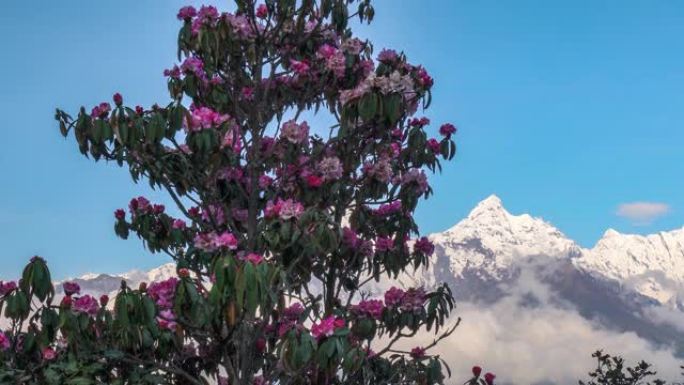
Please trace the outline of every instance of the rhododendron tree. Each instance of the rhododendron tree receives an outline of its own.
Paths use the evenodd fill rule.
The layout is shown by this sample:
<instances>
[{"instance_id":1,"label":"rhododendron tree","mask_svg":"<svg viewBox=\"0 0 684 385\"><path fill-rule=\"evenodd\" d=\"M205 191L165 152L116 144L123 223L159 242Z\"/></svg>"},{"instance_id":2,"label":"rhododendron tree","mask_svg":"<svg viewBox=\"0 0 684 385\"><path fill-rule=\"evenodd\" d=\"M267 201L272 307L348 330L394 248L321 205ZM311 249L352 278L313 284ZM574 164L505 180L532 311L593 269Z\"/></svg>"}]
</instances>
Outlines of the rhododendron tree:
<instances>
[{"instance_id":1,"label":"rhododendron tree","mask_svg":"<svg viewBox=\"0 0 684 385\"><path fill-rule=\"evenodd\" d=\"M176 218L164 206L139 197L114 212L114 231L123 239L135 234L151 252L166 254L177 263L178 276L130 288L124 281L116 297L95 299L73 283L64 283L65 296L57 305L46 262L37 256L28 264L18 284L0 283L0 304L12 326L0 334L0 381L41 384L442 384L449 368L430 350L459 324L448 322L455 303L448 287L392 288L385 293L371 290L374 283L426 266L435 247L419 233L413 214L420 200L432 194L426 173L441 170L440 162L455 155L454 126L446 123L434 129L440 137L427 137L428 119L419 115L430 105L433 80L423 67L410 63L404 54L387 48L374 56L371 43L354 37L347 23L354 18L369 23L375 12L369 0L265 1L236 0L233 14L208 6L179 10L178 63L165 71L171 102L150 107L128 106L122 94L72 116L60 109L55 113L63 136L73 134L81 154L127 167L134 181L146 180L153 188L165 190L175 204ZM422 330L433 332L434 342L411 349L407 340ZM327 127L306 122L305 116L326 115L335 122Z\"/></svg>"}]
</instances>

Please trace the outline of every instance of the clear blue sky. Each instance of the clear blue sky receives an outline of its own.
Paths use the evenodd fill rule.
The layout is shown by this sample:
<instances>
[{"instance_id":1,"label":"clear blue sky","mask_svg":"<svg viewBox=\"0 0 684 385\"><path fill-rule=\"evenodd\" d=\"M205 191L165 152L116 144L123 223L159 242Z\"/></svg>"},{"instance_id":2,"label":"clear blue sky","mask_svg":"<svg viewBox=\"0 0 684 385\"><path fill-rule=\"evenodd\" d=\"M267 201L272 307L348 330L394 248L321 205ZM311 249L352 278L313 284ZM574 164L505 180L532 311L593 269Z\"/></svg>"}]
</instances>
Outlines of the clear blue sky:
<instances>
[{"instance_id":1,"label":"clear blue sky","mask_svg":"<svg viewBox=\"0 0 684 385\"><path fill-rule=\"evenodd\" d=\"M684 3L677 1L509 1L418 1L376 0L376 22L358 31L374 40L377 49L387 46L405 51L413 62L423 63L436 79L433 108L427 113L434 122L452 121L459 126L459 154L442 175L431 178L437 195L422 205L417 217L426 233L446 229L465 216L478 201L495 192L510 211L544 217L584 246L592 246L606 228L643 233L680 227L684 224L684 14ZM47 258L57 278L93 271L113 272L152 267L165 261L164 257L148 255L135 238L124 242L114 237L112 210L125 205L131 196L150 193L146 187L131 184L126 169L87 160L78 153L73 138L61 139L52 116L57 105L70 111L110 98L112 93L119 90L129 103L147 105L168 100L161 71L174 63L177 9L187 1L73 1L57 2L8 1L0 15L0 45L3 49L0 76L0 111L3 148L0 152L0 277L16 276L27 259L37 253ZM669 213L644 227L614 215L618 204L635 201L661 202L672 207Z\"/></svg>"}]
</instances>

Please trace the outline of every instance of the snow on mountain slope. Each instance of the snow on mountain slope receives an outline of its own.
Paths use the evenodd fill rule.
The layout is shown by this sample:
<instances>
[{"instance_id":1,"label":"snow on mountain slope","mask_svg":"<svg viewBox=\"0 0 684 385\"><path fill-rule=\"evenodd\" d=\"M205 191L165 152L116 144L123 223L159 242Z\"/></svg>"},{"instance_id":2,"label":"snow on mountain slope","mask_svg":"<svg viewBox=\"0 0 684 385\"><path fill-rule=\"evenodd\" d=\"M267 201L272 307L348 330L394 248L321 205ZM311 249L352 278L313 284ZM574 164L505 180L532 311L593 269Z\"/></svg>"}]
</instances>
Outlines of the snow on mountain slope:
<instances>
[{"instance_id":1,"label":"snow on mountain slope","mask_svg":"<svg viewBox=\"0 0 684 385\"><path fill-rule=\"evenodd\" d=\"M500 199L496 195L491 195L476 206L465 219L443 233L433 234L430 238L436 245L438 254L448 257L451 272L457 277L462 276L465 270L472 267L484 269L494 278L502 278L513 265L522 258L540 256L556 258L572 258L579 254L580 248L556 228L541 219L532 217L528 214L512 215L504 208Z\"/></svg>"},{"instance_id":2,"label":"snow on mountain slope","mask_svg":"<svg viewBox=\"0 0 684 385\"><path fill-rule=\"evenodd\" d=\"M668 303L677 302L678 294L684 286L684 227L676 230L643 236L631 234L622 234L612 229L607 230L604 235L592 249L583 251L581 258L575 261L577 266L595 276L599 276L619 282L627 288L657 300L661 303Z\"/></svg>"}]
</instances>

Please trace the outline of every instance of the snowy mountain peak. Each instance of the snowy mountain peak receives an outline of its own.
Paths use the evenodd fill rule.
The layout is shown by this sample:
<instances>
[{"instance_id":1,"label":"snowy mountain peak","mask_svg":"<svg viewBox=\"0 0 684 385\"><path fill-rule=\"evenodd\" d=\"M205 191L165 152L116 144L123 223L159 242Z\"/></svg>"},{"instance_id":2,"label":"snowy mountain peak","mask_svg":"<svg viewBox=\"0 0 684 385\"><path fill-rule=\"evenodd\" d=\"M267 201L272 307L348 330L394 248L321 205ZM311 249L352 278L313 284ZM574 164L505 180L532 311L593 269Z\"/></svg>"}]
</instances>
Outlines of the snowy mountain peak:
<instances>
[{"instance_id":1,"label":"snowy mountain peak","mask_svg":"<svg viewBox=\"0 0 684 385\"><path fill-rule=\"evenodd\" d=\"M445 232L433 235L432 239L436 244L438 252L450 256L450 269L454 275L459 276L469 267L483 267L491 277L500 278L515 261L525 257L571 257L579 254L579 247L556 228L543 220L526 214L520 215L512 215L504 207L500 199L495 195L491 195L479 203L466 218Z\"/></svg>"},{"instance_id":2,"label":"snowy mountain peak","mask_svg":"<svg viewBox=\"0 0 684 385\"><path fill-rule=\"evenodd\" d=\"M601 238L605 238L616 237L621 236L621 233L620 233L614 229L610 228L605 231L603 237Z\"/></svg>"}]
</instances>

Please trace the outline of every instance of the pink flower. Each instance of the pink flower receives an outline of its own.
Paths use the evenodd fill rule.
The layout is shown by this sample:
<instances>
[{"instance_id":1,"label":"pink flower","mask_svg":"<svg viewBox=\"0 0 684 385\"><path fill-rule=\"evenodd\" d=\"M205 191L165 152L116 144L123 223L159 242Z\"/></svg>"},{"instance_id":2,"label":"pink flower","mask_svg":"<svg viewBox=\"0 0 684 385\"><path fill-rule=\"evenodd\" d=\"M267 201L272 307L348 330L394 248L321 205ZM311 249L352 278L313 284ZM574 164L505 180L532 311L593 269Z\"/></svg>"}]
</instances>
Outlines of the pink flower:
<instances>
[{"instance_id":1,"label":"pink flower","mask_svg":"<svg viewBox=\"0 0 684 385\"><path fill-rule=\"evenodd\" d=\"M383 49L379 54L377 59L381 62L386 63L391 63L397 60L398 58L397 52L393 50L389 49Z\"/></svg>"},{"instance_id":2,"label":"pink flower","mask_svg":"<svg viewBox=\"0 0 684 385\"><path fill-rule=\"evenodd\" d=\"M170 69L166 69L163 71L163 75L170 78L175 79L180 79L181 75L181 71L179 67L175 64L174 67ZM135 108L138 115L142 115L142 107L139 106ZM137 108L140 107L139 109Z\"/></svg>"},{"instance_id":3,"label":"pink flower","mask_svg":"<svg viewBox=\"0 0 684 385\"><path fill-rule=\"evenodd\" d=\"M255 265L257 265L263 262L264 258L259 254L253 253L249 253L244 257L244 261L249 262Z\"/></svg>"},{"instance_id":4,"label":"pink flower","mask_svg":"<svg viewBox=\"0 0 684 385\"><path fill-rule=\"evenodd\" d=\"M404 297L405 293L402 289L396 287L392 287L387 291L385 292L384 296L386 305L389 307L395 307L401 304Z\"/></svg>"},{"instance_id":5,"label":"pink flower","mask_svg":"<svg viewBox=\"0 0 684 385\"><path fill-rule=\"evenodd\" d=\"M129 205L129 209L130 213L134 216L139 213L145 214L149 213L152 209L149 201L145 197L139 196L141 197L134 198L130 201Z\"/></svg>"},{"instance_id":6,"label":"pink flower","mask_svg":"<svg viewBox=\"0 0 684 385\"><path fill-rule=\"evenodd\" d=\"M494 381L494 379L497 377L492 373L489 372L485 374L484 378L487 385L493 385Z\"/></svg>"},{"instance_id":7,"label":"pink flower","mask_svg":"<svg viewBox=\"0 0 684 385\"><path fill-rule=\"evenodd\" d=\"M473 376L477 378L478 377L480 376L482 369L480 366L473 366L472 368L472 372Z\"/></svg>"},{"instance_id":8,"label":"pink flower","mask_svg":"<svg viewBox=\"0 0 684 385\"><path fill-rule=\"evenodd\" d=\"M57 354L54 349L50 348L52 347L47 347L42 349L42 356L45 361L51 361L55 359Z\"/></svg>"},{"instance_id":9,"label":"pink flower","mask_svg":"<svg viewBox=\"0 0 684 385\"><path fill-rule=\"evenodd\" d=\"M310 69L309 65L305 60L299 61L292 59L290 59L290 63L291 67L295 73L296 72L299 75L304 75L308 73Z\"/></svg>"},{"instance_id":10,"label":"pink flower","mask_svg":"<svg viewBox=\"0 0 684 385\"><path fill-rule=\"evenodd\" d=\"M363 300L356 305L352 307L352 311L357 314L362 315L368 316L374 319L380 319L384 310L384 304L382 300Z\"/></svg>"},{"instance_id":11,"label":"pink flower","mask_svg":"<svg viewBox=\"0 0 684 385\"><path fill-rule=\"evenodd\" d=\"M415 347L411 350L410 354L413 359L420 359L425 357L425 349L421 347Z\"/></svg>"},{"instance_id":12,"label":"pink flower","mask_svg":"<svg viewBox=\"0 0 684 385\"><path fill-rule=\"evenodd\" d=\"M159 307L163 309L170 309L173 305L178 280L176 277L172 277L163 281L151 283L147 289L147 292L150 298L152 298Z\"/></svg>"},{"instance_id":13,"label":"pink flower","mask_svg":"<svg viewBox=\"0 0 684 385\"><path fill-rule=\"evenodd\" d=\"M122 209L117 209L114 213L115 218L118 220L124 220L125 218L125 211Z\"/></svg>"},{"instance_id":14,"label":"pink flower","mask_svg":"<svg viewBox=\"0 0 684 385\"><path fill-rule=\"evenodd\" d=\"M197 11L196 10L193 6L185 6L181 8L180 9L176 17L180 20L184 20L189 21L197 15Z\"/></svg>"},{"instance_id":15,"label":"pink flower","mask_svg":"<svg viewBox=\"0 0 684 385\"><path fill-rule=\"evenodd\" d=\"M91 116L94 118L105 118L108 116L110 109L111 111L111 105L110 107L109 103L103 102L96 106L91 110Z\"/></svg>"},{"instance_id":16,"label":"pink flower","mask_svg":"<svg viewBox=\"0 0 684 385\"><path fill-rule=\"evenodd\" d=\"M255 13L256 17L263 19L265 19L268 15L268 10L266 5L264 4L260 4L256 9Z\"/></svg>"},{"instance_id":17,"label":"pink flower","mask_svg":"<svg viewBox=\"0 0 684 385\"><path fill-rule=\"evenodd\" d=\"M309 134L309 127L306 121L302 122L301 124L297 124L293 119L284 123L281 129L281 137L294 144L301 144L305 142L308 138Z\"/></svg>"},{"instance_id":18,"label":"pink flower","mask_svg":"<svg viewBox=\"0 0 684 385\"><path fill-rule=\"evenodd\" d=\"M418 191L419 193L423 193L428 190L429 187L426 174L423 170L416 168L412 168L402 175L400 182L404 186L408 185L413 184L417 185Z\"/></svg>"},{"instance_id":19,"label":"pink flower","mask_svg":"<svg viewBox=\"0 0 684 385\"><path fill-rule=\"evenodd\" d=\"M251 87L243 87L241 92L244 100L250 101L254 99L254 89Z\"/></svg>"},{"instance_id":20,"label":"pink flower","mask_svg":"<svg viewBox=\"0 0 684 385\"><path fill-rule=\"evenodd\" d=\"M172 311L167 309L160 312L157 318L158 323L160 328L169 330L174 331L176 328L176 319L175 315Z\"/></svg>"},{"instance_id":21,"label":"pink flower","mask_svg":"<svg viewBox=\"0 0 684 385\"><path fill-rule=\"evenodd\" d=\"M440 134L448 138L457 131L456 127L453 124L447 123L441 126L439 130Z\"/></svg>"},{"instance_id":22,"label":"pink flower","mask_svg":"<svg viewBox=\"0 0 684 385\"><path fill-rule=\"evenodd\" d=\"M109 301L109 296L105 294L102 294L99 300L100 304L102 307L106 307Z\"/></svg>"},{"instance_id":23,"label":"pink flower","mask_svg":"<svg viewBox=\"0 0 684 385\"><path fill-rule=\"evenodd\" d=\"M342 230L343 232L342 236L343 234L342 240L343 244L352 249L357 249L355 248L359 247L360 241L357 234L352 229L348 227L344 227Z\"/></svg>"},{"instance_id":24,"label":"pink flower","mask_svg":"<svg viewBox=\"0 0 684 385\"><path fill-rule=\"evenodd\" d=\"M394 247L394 242L391 238L387 237L378 237L375 241L375 246L376 252L384 252L392 250Z\"/></svg>"},{"instance_id":25,"label":"pink flower","mask_svg":"<svg viewBox=\"0 0 684 385\"><path fill-rule=\"evenodd\" d=\"M261 189L265 189L269 187L273 182L273 178L270 178L272 177L265 175L263 175L259 177L259 186Z\"/></svg>"},{"instance_id":26,"label":"pink flower","mask_svg":"<svg viewBox=\"0 0 684 385\"><path fill-rule=\"evenodd\" d=\"M431 138L427 141L426 145L429 150L434 153L439 153L440 151L440 142L433 138Z\"/></svg>"},{"instance_id":27,"label":"pink flower","mask_svg":"<svg viewBox=\"0 0 684 385\"><path fill-rule=\"evenodd\" d=\"M217 204L209 204L206 210L202 210L201 219L208 223L214 223L218 226L224 225L225 221L225 214L222 206Z\"/></svg>"},{"instance_id":28,"label":"pink flower","mask_svg":"<svg viewBox=\"0 0 684 385\"><path fill-rule=\"evenodd\" d=\"M172 224L172 228L175 229L182 230L186 229L186 225L187 226L185 221L181 219L175 219Z\"/></svg>"},{"instance_id":29,"label":"pink flower","mask_svg":"<svg viewBox=\"0 0 684 385\"><path fill-rule=\"evenodd\" d=\"M299 303L294 303L288 307L283 310L283 318L286 320L295 322L299 320L299 318L301 315L305 310L303 306Z\"/></svg>"},{"instance_id":30,"label":"pink flower","mask_svg":"<svg viewBox=\"0 0 684 385\"><path fill-rule=\"evenodd\" d=\"M188 127L188 131L199 131L206 129L217 127L230 119L229 115L220 114L208 107L195 107L191 109L192 115L190 127Z\"/></svg>"},{"instance_id":31,"label":"pink flower","mask_svg":"<svg viewBox=\"0 0 684 385\"><path fill-rule=\"evenodd\" d=\"M113 100L116 106L121 106L123 102L123 98L121 94L119 93L115 93L113 96Z\"/></svg>"},{"instance_id":32,"label":"pink flower","mask_svg":"<svg viewBox=\"0 0 684 385\"><path fill-rule=\"evenodd\" d=\"M11 344L11 343L8 337L1 331L0 332L0 351L4 351L10 348Z\"/></svg>"},{"instance_id":33,"label":"pink flower","mask_svg":"<svg viewBox=\"0 0 684 385\"><path fill-rule=\"evenodd\" d=\"M279 215L282 220L288 220L293 218L297 219L303 213L304 209L303 205L301 203L297 202L292 199L288 199L281 202L281 206L279 211Z\"/></svg>"},{"instance_id":34,"label":"pink flower","mask_svg":"<svg viewBox=\"0 0 684 385\"><path fill-rule=\"evenodd\" d=\"M337 48L328 44L323 44L318 50L317 55L318 57L326 59L330 59L332 57L338 52Z\"/></svg>"},{"instance_id":35,"label":"pink flower","mask_svg":"<svg viewBox=\"0 0 684 385\"><path fill-rule=\"evenodd\" d=\"M414 251L417 252L421 253L427 256L429 256L433 254L435 248L431 241L426 237L422 237L417 240L416 241L414 245Z\"/></svg>"},{"instance_id":36,"label":"pink flower","mask_svg":"<svg viewBox=\"0 0 684 385\"><path fill-rule=\"evenodd\" d=\"M214 240L214 244L218 249L223 247L228 249L233 250L237 249L238 241L236 237L231 233L225 232L218 236Z\"/></svg>"},{"instance_id":37,"label":"pink flower","mask_svg":"<svg viewBox=\"0 0 684 385\"><path fill-rule=\"evenodd\" d=\"M314 323L311 328L311 333L314 338L319 339L332 336L336 330L344 327L345 323L344 319L333 316L328 317L323 319L318 323Z\"/></svg>"},{"instance_id":38,"label":"pink flower","mask_svg":"<svg viewBox=\"0 0 684 385\"><path fill-rule=\"evenodd\" d=\"M74 311L81 313L86 314L93 316L93 315L97 314L99 307L98 301L93 297L89 295L85 295L76 299L73 303L73 307Z\"/></svg>"},{"instance_id":39,"label":"pink flower","mask_svg":"<svg viewBox=\"0 0 684 385\"><path fill-rule=\"evenodd\" d=\"M325 157L318 163L317 168L323 177L324 180L329 181L340 179L342 177L343 173L342 165L338 157L333 156L331 157Z\"/></svg>"},{"instance_id":40,"label":"pink flower","mask_svg":"<svg viewBox=\"0 0 684 385\"><path fill-rule=\"evenodd\" d=\"M67 281L62 284L63 288L64 291L67 296L70 296L74 294L80 294L80 287L78 283L71 281Z\"/></svg>"},{"instance_id":41,"label":"pink flower","mask_svg":"<svg viewBox=\"0 0 684 385\"><path fill-rule=\"evenodd\" d=\"M16 282L12 281L8 281L6 282L0 281L0 296L3 296L13 291L17 288L17 286Z\"/></svg>"},{"instance_id":42,"label":"pink flower","mask_svg":"<svg viewBox=\"0 0 684 385\"><path fill-rule=\"evenodd\" d=\"M314 188L320 187L323 183L323 179L317 175L311 174L312 175L308 175L305 179L306 179L307 186Z\"/></svg>"},{"instance_id":43,"label":"pink flower","mask_svg":"<svg viewBox=\"0 0 684 385\"><path fill-rule=\"evenodd\" d=\"M401 302L401 309L404 311L410 311L414 312L418 311L422 309L425 302L426 296L424 289L420 288L411 288L404 293Z\"/></svg>"}]
</instances>

